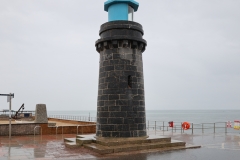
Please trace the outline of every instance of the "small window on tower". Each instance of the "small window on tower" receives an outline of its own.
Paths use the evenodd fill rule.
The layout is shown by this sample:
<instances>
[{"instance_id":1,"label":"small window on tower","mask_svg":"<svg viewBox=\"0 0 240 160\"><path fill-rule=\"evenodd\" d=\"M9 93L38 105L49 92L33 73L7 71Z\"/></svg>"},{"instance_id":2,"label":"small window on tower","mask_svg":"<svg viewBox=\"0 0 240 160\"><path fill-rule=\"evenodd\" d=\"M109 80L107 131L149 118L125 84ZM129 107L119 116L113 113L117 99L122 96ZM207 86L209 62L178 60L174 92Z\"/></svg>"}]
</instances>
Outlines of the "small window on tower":
<instances>
[{"instance_id":1,"label":"small window on tower","mask_svg":"<svg viewBox=\"0 0 240 160\"><path fill-rule=\"evenodd\" d=\"M129 75L128 78L128 88L132 88L132 76Z\"/></svg>"},{"instance_id":2,"label":"small window on tower","mask_svg":"<svg viewBox=\"0 0 240 160\"><path fill-rule=\"evenodd\" d=\"M128 6L128 21L134 21L134 9L130 6Z\"/></svg>"}]
</instances>

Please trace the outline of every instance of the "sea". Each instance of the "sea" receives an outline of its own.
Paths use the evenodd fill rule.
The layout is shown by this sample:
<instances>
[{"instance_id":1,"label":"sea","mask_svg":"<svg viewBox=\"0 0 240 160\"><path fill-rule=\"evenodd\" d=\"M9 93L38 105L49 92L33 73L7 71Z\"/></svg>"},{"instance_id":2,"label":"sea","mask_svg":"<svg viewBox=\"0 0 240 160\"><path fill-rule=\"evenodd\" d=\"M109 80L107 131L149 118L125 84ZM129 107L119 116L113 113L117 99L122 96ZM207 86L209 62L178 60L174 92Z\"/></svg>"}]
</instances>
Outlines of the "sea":
<instances>
[{"instance_id":1,"label":"sea","mask_svg":"<svg viewBox=\"0 0 240 160\"><path fill-rule=\"evenodd\" d=\"M146 121L163 121L167 122L171 121L178 122L184 122L186 121L190 123L207 123L222 122L226 122L230 121L233 122L237 120L240 120L240 110L146 110ZM94 110L75 110L73 111L48 111L48 115L60 115L73 116L92 117L96 117L98 111Z\"/></svg>"}]
</instances>

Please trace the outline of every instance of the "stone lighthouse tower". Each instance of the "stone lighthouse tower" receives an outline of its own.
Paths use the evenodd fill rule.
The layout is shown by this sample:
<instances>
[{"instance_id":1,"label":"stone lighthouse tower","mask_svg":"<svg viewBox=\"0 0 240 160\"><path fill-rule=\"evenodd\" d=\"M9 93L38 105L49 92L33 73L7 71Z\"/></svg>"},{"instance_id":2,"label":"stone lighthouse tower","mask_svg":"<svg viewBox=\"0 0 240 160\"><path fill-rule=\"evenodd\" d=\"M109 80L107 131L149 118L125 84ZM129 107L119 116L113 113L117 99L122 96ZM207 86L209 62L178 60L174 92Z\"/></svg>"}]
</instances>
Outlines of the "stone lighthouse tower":
<instances>
[{"instance_id":1,"label":"stone lighthouse tower","mask_svg":"<svg viewBox=\"0 0 240 160\"><path fill-rule=\"evenodd\" d=\"M104 10L108 12L108 22L101 25L99 33L100 37L95 43L96 49L100 56L99 67L98 103L97 104L97 127L96 136L100 138L103 137L117 138L138 137L146 137L145 97L144 96L144 84L143 67L142 54L145 50L147 43L142 37L143 37L144 32L141 24L134 22L134 14L138 9L139 3L133 0L107 0L104 5Z\"/></svg>"}]
</instances>

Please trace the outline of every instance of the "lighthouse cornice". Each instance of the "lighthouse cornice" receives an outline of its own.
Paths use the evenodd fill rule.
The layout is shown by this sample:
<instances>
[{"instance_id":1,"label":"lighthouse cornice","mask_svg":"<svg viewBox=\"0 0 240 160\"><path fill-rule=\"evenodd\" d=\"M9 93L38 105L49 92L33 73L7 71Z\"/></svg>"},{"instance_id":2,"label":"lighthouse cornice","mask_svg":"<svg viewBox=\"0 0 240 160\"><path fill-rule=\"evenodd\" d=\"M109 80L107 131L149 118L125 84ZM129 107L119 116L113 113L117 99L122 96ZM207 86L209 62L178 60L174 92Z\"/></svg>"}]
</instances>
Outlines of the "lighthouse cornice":
<instances>
[{"instance_id":1,"label":"lighthouse cornice","mask_svg":"<svg viewBox=\"0 0 240 160\"><path fill-rule=\"evenodd\" d=\"M143 39L143 36L144 32L141 24L137 23L138 22L124 21L111 21L113 22L109 22L102 24L99 32L101 38L99 39L95 42L96 50L100 53L102 50L112 48L119 48L119 47L135 49L142 50L140 51L144 52L147 45L147 41Z\"/></svg>"},{"instance_id":2,"label":"lighthouse cornice","mask_svg":"<svg viewBox=\"0 0 240 160\"><path fill-rule=\"evenodd\" d=\"M130 21L118 20L120 21L115 21L107 22L101 25L99 32L99 35L101 35L101 33L107 30L118 29L126 29L137 30L141 32L143 36L144 34L143 28L141 24L136 22Z\"/></svg>"}]
</instances>

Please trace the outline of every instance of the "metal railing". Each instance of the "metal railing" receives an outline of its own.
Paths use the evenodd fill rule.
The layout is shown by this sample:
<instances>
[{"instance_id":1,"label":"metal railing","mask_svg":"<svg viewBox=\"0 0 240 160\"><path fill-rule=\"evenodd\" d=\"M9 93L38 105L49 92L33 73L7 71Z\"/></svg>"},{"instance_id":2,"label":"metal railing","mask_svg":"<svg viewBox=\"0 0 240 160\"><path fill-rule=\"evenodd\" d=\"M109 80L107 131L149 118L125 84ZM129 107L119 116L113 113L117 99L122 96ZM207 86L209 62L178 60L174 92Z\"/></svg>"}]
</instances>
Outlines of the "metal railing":
<instances>
[{"instance_id":1,"label":"metal railing","mask_svg":"<svg viewBox=\"0 0 240 160\"><path fill-rule=\"evenodd\" d=\"M40 128L41 130L40 134L41 132L41 137L42 135L42 127L40 126L35 126L34 129L34 136L35 138L35 133L36 129L35 131L36 128Z\"/></svg>"},{"instance_id":2,"label":"metal railing","mask_svg":"<svg viewBox=\"0 0 240 160\"><path fill-rule=\"evenodd\" d=\"M34 144L36 140L35 137L36 139L35 135L37 134L35 134L36 128L40 128L41 130L41 132L38 134L41 134L40 139L41 137L41 141L42 141L42 127L40 126L35 126L33 130L34 134L34 139L33 137Z\"/></svg>"},{"instance_id":3,"label":"metal railing","mask_svg":"<svg viewBox=\"0 0 240 160\"><path fill-rule=\"evenodd\" d=\"M153 131L158 132L156 131L166 132L170 132L175 133L177 132L194 134L195 133L235 133L236 131L234 128L227 125L227 122L223 122L205 123L190 123L190 127L188 130L184 130L182 127L183 122L173 122L173 127L170 127L168 122L162 121L147 121L146 127L149 132Z\"/></svg>"},{"instance_id":4,"label":"metal railing","mask_svg":"<svg viewBox=\"0 0 240 160\"><path fill-rule=\"evenodd\" d=\"M21 111L18 113L30 113L35 114L35 111L23 110L25 111ZM9 110L2 110L1 109L0 114L6 115L4 114L9 114ZM11 114L15 114L16 112L17 111L11 110Z\"/></svg>"},{"instance_id":5,"label":"metal railing","mask_svg":"<svg viewBox=\"0 0 240 160\"><path fill-rule=\"evenodd\" d=\"M173 122L173 127L169 127L169 123L166 121L152 121L148 120L146 124L147 130L150 131L172 132L191 133L191 134L198 133L228 133L232 132L235 133L234 129L228 126L227 123L228 122L223 122L205 123L190 123L190 127L188 130L184 130L182 127L182 123L184 122ZM97 117L82 116L62 115L50 115L49 118L53 118L65 120L81 121L90 122L96 122ZM78 126L77 129L78 131Z\"/></svg>"},{"instance_id":6,"label":"metal railing","mask_svg":"<svg viewBox=\"0 0 240 160\"><path fill-rule=\"evenodd\" d=\"M81 132L83 135L83 127L81 125L78 125L77 128L77 136L78 134L78 130L79 126L81 126Z\"/></svg>"},{"instance_id":7,"label":"metal railing","mask_svg":"<svg viewBox=\"0 0 240 160\"><path fill-rule=\"evenodd\" d=\"M65 126L55 126L56 128L56 137L58 134L57 130L58 132L58 127L62 127L62 136L63 134L63 127Z\"/></svg>"},{"instance_id":8,"label":"metal railing","mask_svg":"<svg viewBox=\"0 0 240 160\"><path fill-rule=\"evenodd\" d=\"M67 115L49 115L48 118L53 118L65 120L81 121L90 122L96 122L96 117L81 116L77 116Z\"/></svg>"}]
</instances>

